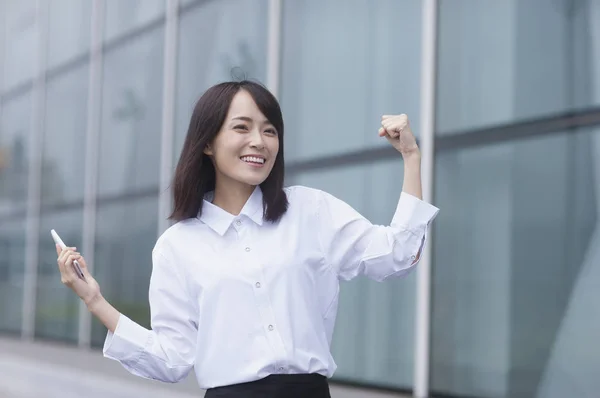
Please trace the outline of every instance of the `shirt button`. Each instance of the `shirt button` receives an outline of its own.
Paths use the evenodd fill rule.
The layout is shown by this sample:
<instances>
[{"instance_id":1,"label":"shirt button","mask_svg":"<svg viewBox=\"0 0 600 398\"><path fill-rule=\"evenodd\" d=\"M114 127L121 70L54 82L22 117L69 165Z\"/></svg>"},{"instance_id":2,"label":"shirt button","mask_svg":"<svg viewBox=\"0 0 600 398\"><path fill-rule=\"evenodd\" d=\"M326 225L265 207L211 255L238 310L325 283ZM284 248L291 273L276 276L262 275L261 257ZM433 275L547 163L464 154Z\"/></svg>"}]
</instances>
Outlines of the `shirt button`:
<instances>
[{"instance_id":1,"label":"shirt button","mask_svg":"<svg viewBox=\"0 0 600 398\"><path fill-rule=\"evenodd\" d=\"M255 288L260 288L261 286L260 282L256 282L255 286L257 287Z\"/></svg>"},{"instance_id":2,"label":"shirt button","mask_svg":"<svg viewBox=\"0 0 600 398\"><path fill-rule=\"evenodd\" d=\"M248 252L252 249L250 247L246 247L245 250L247 252Z\"/></svg>"},{"instance_id":3,"label":"shirt button","mask_svg":"<svg viewBox=\"0 0 600 398\"><path fill-rule=\"evenodd\" d=\"M279 370L279 371L283 371L286 369L284 367L280 367Z\"/></svg>"},{"instance_id":4,"label":"shirt button","mask_svg":"<svg viewBox=\"0 0 600 398\"><path fill-rule=\"evenodd\" d=\"M416 258L415 254L414 256L413 254L411 257L412 260L415 260Z\"/></svg>"},{"instance_id":5,"label":"shirt button","mask_svg":"<svg viewBox=\"0 0 600 398\"><path fill-rule=\"evenodd\" d=\"M242 223L240 220L237 220L236 223L236 225L240 226Z\"/></svg>"},{"instance_id":6,"label":"shirt button","mask_svg":"<svg viewBox=\"0 0 600 398\"><path fill-rule=\"evenodd\" d=\"M269 325L268 327L269 331L273 331L274 328L273 325Z\"/></svg>"}]
</instances>

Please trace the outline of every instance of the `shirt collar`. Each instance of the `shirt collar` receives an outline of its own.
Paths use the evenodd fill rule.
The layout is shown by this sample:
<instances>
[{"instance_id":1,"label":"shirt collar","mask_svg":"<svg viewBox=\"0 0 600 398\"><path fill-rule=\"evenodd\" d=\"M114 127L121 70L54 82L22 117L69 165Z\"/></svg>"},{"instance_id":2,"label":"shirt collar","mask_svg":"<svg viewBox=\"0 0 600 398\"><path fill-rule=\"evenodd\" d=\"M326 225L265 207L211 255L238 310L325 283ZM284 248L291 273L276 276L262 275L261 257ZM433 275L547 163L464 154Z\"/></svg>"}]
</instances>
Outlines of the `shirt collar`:
<instances>
[{"instance_id":1,"label":"shirt collar","mask_svg":"<svg viewBox=\"0 0 600 398\"><path fill-rule=\"evenodd\" d=\"M234 220L238 217L245 215L258 225L262 225L263 221L263 196L261 187L257 186L243 207L239 216L233 215L213 204L212 201L214 198L214 191L209 192L204 196L201 215L199 219L220 235L223 236Z\"/></svg>"}]
</instances>

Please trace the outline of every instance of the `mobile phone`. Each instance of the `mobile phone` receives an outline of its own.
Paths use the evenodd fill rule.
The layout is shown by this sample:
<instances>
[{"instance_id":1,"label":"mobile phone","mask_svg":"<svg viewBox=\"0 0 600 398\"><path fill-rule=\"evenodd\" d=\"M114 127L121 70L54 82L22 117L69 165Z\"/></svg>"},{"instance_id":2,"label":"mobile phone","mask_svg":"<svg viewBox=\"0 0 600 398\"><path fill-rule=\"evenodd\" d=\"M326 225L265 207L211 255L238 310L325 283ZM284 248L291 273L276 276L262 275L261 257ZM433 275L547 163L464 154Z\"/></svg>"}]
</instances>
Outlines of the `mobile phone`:
<instances>
[{"instance_id":1,"label":"mobile phone","mask_svg":"<svg viewBox=\"0 0 600 398\"><path fill-rule=\"evenodd\" d=\"M51 235L55 243L59 245L61 249L65 249L67 247L66 246L60 237L53 228L51 231ZM74 269L76 273L80 279L85 280L85 278L80 265L77 261L78 260L74 260L72 264Z\"/></svg>"}]
</instances>

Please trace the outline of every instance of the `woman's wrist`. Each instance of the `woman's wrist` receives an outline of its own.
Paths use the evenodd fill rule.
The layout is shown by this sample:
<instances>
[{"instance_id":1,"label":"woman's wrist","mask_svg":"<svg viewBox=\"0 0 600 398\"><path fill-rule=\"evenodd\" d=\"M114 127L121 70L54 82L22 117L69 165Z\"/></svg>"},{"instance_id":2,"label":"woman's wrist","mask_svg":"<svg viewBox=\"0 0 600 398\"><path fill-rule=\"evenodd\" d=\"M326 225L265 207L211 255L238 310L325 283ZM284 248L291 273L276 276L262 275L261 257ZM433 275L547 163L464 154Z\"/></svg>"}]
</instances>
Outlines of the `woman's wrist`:
<instances>
[{"instance_id":1,"label":"woman's wrist","mask_svg":"<svg viewBox=\"0 0 600 398\"><path fill-rule=\"evenodd\" d=\"M102 305L102 302L105 301L104 297L99 293L91 297L85 299L84 301L87 307L90 312L94 313L97 308Z\"/></svg>"},{"instance_id":2,"label":"woman's wrist","mask_svg":"<svg viewBox=\"0 0 600 398\"><path fill-rule=\"evenodd\" d=\"M404 174L402 191L407 193L420 199L422 199L421 170L421 156L419 150L409 153L403 153L404 169Z\"/></svg>"},{"instance_id":3,"label":"woman's wrist","mask_svg":"<svg viewBox=\"0 0 600 398\"><path fill-rule=\"evenodd\" d=\"M89 300L86 300L86 304L89 310L100 322L106 326L108 330L114 333L118 325L119 321L121 315L119 311L114 308L102 295L98 293L97 295Z\"/></svg>"},{"instance_id":4,"label":"woman's wrist","mask_svg":"<svg viewBox=\"0 0 600 398\"><path fill-rule=\"evenodd\" d=\"M421 159L421 155L420 150L417 146L417 148L407 152L402 152L401 154L405 163L408 163L412 165L420 165Z\"/></svg>"}]
</instances>

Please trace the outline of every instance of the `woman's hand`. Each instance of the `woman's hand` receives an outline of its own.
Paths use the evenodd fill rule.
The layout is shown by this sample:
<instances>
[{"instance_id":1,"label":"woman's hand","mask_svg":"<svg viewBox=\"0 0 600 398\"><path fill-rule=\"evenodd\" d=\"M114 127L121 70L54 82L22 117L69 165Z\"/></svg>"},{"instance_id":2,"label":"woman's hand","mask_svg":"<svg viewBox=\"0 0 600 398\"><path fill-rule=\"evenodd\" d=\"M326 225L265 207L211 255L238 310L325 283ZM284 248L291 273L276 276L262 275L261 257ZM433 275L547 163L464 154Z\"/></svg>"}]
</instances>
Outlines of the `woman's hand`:
<instances>
[{"instance_id":1,"label":"woman's hand","mask_svg":"<svg viewBox=\"0 0 600 398\"><path fill-rule=\"evenodd\" d=\"M100 291L99 285L89 272L84 258L77 252L75 247L68 247L63 250L59 245L55 245L58 257L57 261L61 276L61 282L73 290L85 303L89 307L102 298ZM73 263L74 259L78 261L86 280L80 279L74 268Z\"/></svg>"},{"instance_id":2,"label":"woman's hand","mask_svg":"<svg viewBox=\"0 0 600 398\"><path fill-rule=\"evenodd\" d=\"M385 136L392 145L401 153L403 157L415 155L419 155L420 151L416 141L416 139L410 127L410 123L406 114L402 114L400 115L383 115L381 124L382 126L379 130L379 136L381 137Z\"/></svg>"}]
</instances>

